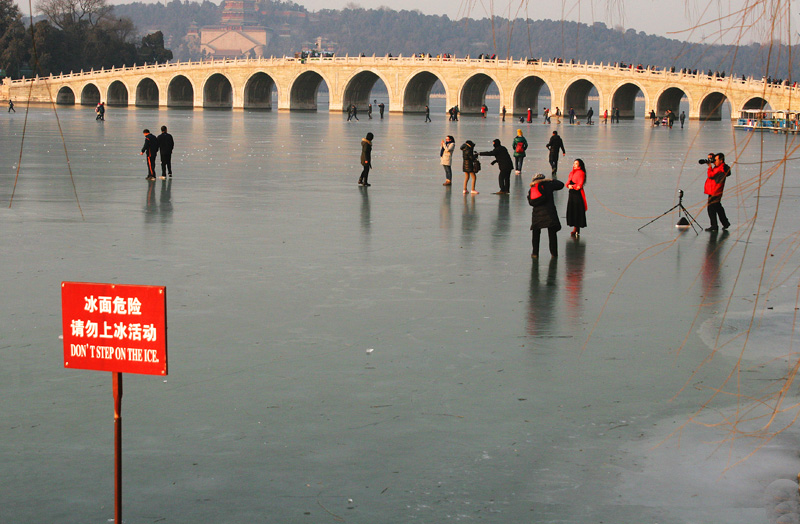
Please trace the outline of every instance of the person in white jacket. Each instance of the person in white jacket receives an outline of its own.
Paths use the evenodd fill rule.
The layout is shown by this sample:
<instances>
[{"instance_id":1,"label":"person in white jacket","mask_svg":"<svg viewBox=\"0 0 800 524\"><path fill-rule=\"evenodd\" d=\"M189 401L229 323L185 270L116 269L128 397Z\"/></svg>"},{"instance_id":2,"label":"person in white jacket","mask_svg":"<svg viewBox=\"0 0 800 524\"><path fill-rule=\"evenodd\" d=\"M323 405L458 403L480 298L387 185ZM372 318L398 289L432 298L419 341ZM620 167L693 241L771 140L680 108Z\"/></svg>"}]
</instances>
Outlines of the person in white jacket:
<instances>
[{"instance_id":1,"label":"person in white jacket","mask_svg":"<svg viewBox=\"0 0 800 524\"><path fill-rule=\"evenodd\" d=\"M452 154L454 151L455 145L454 136L449 135L444 139L442 140L440 153L441 159L441 163L444 168L446 179L443 185L447 186L452 184L452 172L451 168L452 162Z\"/></svg>"}]
</instances>

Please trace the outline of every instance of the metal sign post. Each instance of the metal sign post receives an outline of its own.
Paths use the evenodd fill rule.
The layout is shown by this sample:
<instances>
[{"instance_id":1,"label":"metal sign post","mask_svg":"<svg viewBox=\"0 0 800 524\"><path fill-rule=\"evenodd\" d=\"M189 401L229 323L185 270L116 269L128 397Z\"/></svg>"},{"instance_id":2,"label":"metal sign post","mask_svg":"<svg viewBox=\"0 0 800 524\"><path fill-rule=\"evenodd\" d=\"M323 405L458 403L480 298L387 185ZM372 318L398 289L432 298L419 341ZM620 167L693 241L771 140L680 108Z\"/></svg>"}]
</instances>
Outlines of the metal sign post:
<instances>
[{"instance_id":1,"label":"metal sign post","mask_svg":"<svg viewBox=\"0 0 800 524\"><path fill-rule=\"evenodd\" d=\"M112 387L114 402L114 499L115 502L114 511L114 520L115 524L122 524L122 425L121 406L123 390L122 385L122 373L116 372L112 372Z\"/></svg>"},{"instance_id":2,"label":"metal sign post","mask_svg":"<svg viewBox=\"0 0 800 524\"><path fill-rule=\"evenodd\" d=\"M62 282L62 321L64 368L108 371L112 372L112 387L114 408L114 524L122 524L122 422L121 409L123 390L122 372L166 376L167 372L166 288L162 286L140 286L93 283Z\"/></svg>"}]
</instances>

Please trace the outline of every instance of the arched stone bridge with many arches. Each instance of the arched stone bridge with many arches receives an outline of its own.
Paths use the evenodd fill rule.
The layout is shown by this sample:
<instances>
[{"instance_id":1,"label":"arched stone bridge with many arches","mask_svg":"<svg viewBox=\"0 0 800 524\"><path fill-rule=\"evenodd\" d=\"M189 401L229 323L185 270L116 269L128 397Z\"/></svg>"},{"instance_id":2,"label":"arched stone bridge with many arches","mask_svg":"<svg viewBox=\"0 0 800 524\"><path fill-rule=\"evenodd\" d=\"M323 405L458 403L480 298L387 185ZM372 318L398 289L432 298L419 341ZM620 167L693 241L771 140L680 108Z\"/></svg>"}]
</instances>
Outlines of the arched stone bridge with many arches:
<instances>
[{"instance_id":1,"label":"arched stone bridge with many arches","mask_svg":"<svg viewBox=\"0 0 800 524\"><path fill-rule=\"evenodd\" d=\"M688 74L660 69L635 69L599 64L489 59L375 56L370 57L277 58L221 60L159 64L109 69L11 81L0 87L14 101L53 102L60 104L96 105L100 100L111 106L273 109L273 92L277 92L277 110L317 110L319 89L324 85L328 92L328 111L343 111L353 103L363 110L370 101L372 89L380 80L388 93L388 107L391 112L421 112L429 102L431 91L438 80L444 88L447 107L458 105L462 114L478 113L485 102L489 87L494 83L499 91L500 107L505 106L513 115L523 115L529 107L537 115L541 99L545 107L560 107L565 113L571 106L580 117L592 106L597 115L606 109L619 108L621 118L636 118L635 99L643 95L646 114L653 108L661 116L669 109L678 114L681 100L688 102L688 118L720 120L722 103L728 102L734 119L740 110L765 108L793 110L797 108L798 91L796 87L768 84L761 80Z\"/></svg>"}]
</instances>

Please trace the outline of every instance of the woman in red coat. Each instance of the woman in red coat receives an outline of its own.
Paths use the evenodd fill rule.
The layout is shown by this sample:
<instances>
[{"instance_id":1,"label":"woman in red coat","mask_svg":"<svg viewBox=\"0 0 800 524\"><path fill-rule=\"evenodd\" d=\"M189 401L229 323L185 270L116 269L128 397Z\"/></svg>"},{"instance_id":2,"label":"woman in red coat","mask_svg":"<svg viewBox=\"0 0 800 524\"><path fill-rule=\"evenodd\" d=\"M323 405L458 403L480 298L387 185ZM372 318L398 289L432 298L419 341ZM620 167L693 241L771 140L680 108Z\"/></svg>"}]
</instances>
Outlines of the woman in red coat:
<instances>
[{"instance_id":1,"label":"woman in red coat","mask_svg":"<svg viewBox=\"0 0 800 524\"><path fill-rule=\"evenodd\" d=\"M573 168L569 175L567 185L569 193L566 215L567 226L572 226L571 236L576 237L580 235L580 228L587 227L586 222L586 211L588 208L584 190L584 186L586 182L586 170L585 165L582 159L576 159L573 164Z\"/></svg>"}]
</instances>

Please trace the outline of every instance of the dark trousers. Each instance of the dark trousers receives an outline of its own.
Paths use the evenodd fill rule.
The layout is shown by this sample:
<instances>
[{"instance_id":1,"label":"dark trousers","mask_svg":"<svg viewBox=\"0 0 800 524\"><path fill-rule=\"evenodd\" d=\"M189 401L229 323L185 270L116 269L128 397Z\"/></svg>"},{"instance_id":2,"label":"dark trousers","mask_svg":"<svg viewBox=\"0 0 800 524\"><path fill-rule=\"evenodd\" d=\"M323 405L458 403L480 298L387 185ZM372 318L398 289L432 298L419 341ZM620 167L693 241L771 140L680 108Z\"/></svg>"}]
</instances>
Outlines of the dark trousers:
<instances>
[{"instance_id":1,"label":"dark trousers","mask_svg":"<svg viewBox=\"0 0 800 524\"><path fill-rule=\"evenodd\" d=\"M359 179L359 183L366 184L367 184L369 171L371 166L367 163L368 164L364 164L363 170L361 174Z\"/></svg>"},{"instance_id":2,"label":"dark trousers","mask_svg":"<svg viewBox=\"0 0 800 524\"><path fill-rule=\"evenodd\" d=\"M558 256L558 252L557 233L559 229L558 227L552 227L548 228L547 227L549 239L549 248L552 256ZM539 252L539 247L541 235L541 229L536 228L532 230L532 254L538 256Z\"/></svg>"},{"instance_id":3,"label":"dark trousers","mask_svg":"<svg viewBox=\"0 0 800 524\"><path fill-rule=\"evenodd\" d=\"M509 169L507 170L501 170L499 173L498 179L500 190L500 192L506 192L506 193L510 192L510 176L511 170Z\"/></svg>"},{"instance_id":4,"label":"dark trousers","mask_svg":"<svg viewBox=\"0 0 800 524\"><path fill-rule=\"evenodd\" d=\"M515 163L515 170L521 172L522 170L524 159L526 157L520 156L516 156L518 157L514 157Z\"/></svg>"},{"instance_id":5,"label":"dark trousers","mask_svg":"<svg viewBox=\"0 0 800 524\"><path fill-rule=\"evenodd\" d=\"M729 227L730 223L727 217L724 209L721 203L721 196L709 196L707 210L711 225L711 227L718 228L718 223L717 216L719 220L725 228Z\"/></svg>"},{"instance_id":6,"label":"dark trousers","mask_svg":"<svg viewBox=\"0 0 800 524\"><path fill-rule=\"evenodd\" d=\"M553 157L549 157L549 163L551 167L553 177L557 174L558 162L559 159L557 155Z\"/></svg>"},{"instance_id":7,"label":"dark trousers","mask_svg":"<svg viewBox=\"0 0 800 524\"><path fill-rule=\"evenodd\" d=\"M166 174L172 175L171 164L171 153L167 155L161 153L161 160L162 176L166 176Z\"/></svg>"},{"instance_id":8,"label":"dark trousers","mask_svg":"<svg viewBox=\"0 0 800 524\"><path fill-rule=\"evenodd\" d=\"M147 163L148 177L156 178L155 177L155 173L156 157L155 155L151 156L150 155L146 155Z\"/></svg>"}]
</instances>

